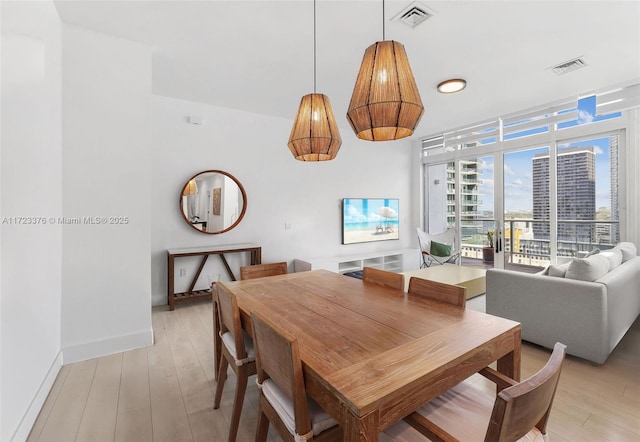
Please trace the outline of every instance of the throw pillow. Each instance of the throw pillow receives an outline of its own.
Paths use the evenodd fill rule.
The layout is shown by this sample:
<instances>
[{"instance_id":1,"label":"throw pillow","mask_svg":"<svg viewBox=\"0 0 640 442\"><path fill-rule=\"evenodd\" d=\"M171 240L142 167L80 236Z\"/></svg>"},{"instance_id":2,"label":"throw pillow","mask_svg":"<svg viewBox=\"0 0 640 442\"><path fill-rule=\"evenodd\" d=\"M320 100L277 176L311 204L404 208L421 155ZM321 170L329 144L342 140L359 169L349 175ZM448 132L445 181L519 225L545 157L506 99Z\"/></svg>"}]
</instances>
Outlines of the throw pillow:
<instances>
[{"instance_id":1,"label":"throw pillow","mask_svg":"<svg viewBox=\"0 0 640 442\"><path fill-rule=\"evenodd\" d=\"M430 253L435 256L442 257L446 257L450 256L451 252L451 246L437 242L432 240L431 243L430 249Z\"/></svg>"},{"instance_id":2,"label":"throw pillow","mask_svg":"<svg viewBox=\"0 0 640 442\"><path fill-rule=\"evenodd\" d=\"M570 263L564 263L566 264L558 265L550 265L548 269L548 276L555 277L560 277L564 278L569 267Z\"/></svg>"},{"instance_id":3,"label":"throw pillow","mask_svg":"<svg viewBox=\"0 0 640 442\"><path fill-rule=\"evenodd\" d=\"M545 267L540 271L534 274L545 276L548 276L549 267L551 267L548 265Z\"/></svg>"},{"instance_id":4,"label":"throw pillow","mask_svg":"<svg viewBox=\"0 0 640 442\"><path fill-rule=\"evenodd\" d=\"M599 248L595 248L593 249L584 256L587 257L600 253L600 249Z\"/></svg>"},{"instance_id":5,"label":"throw pillow","mask_svg":"<svg viewBox=\"0 0 640 442\"><path fill-rule=\"evenodd\" d=\"M630 242L622 242L618 245L622 253L622 261L623 263L637 256L637 250L635 244L634 244Z\"/></svg>"},{"instance_id":6,"label":"throw pillow","mask_svg":"<svg viewBox=\"0 0 640 442\"><path fill-rule=\"evenodd\" d=\"M605 275L609 270L609 260L600 254L596 254L587 258L579 258L571 261L564 278L586 281L594 281Z\"/></svg>"},{"instance_id":7,"label":"throw pillow","mask_svg":"<svg viewBox=\"0 0 640 442\"><path fill-rule=\"evenodd\" d=\"M609 250L601 251L600 255L605 256L609 261L610 266L609 271L614 269L619 266L622 262L623 256L620 248L617 246Z\"/></svg>"}]
</instances>

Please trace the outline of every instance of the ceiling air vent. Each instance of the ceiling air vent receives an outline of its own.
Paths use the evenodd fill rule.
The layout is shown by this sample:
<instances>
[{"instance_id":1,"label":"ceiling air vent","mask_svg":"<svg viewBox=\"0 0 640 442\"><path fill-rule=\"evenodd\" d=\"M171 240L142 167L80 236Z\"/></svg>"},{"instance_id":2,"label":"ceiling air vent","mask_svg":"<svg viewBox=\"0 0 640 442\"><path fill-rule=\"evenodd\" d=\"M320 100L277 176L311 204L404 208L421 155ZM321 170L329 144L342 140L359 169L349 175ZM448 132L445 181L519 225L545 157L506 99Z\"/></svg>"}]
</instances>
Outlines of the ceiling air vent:
<instances>
[{"instance_id":1,"label":"ceiling air vent","mask_svg":"<svg viewBox=\"0 0 640 442\"><path fill-rule=\"evenodd\" d=\"M400 22L413 28L422 23L434 15L434 12L425 6L417 2L413 2L406 7L402 10L395 16L390 20Z\"/></svg>"},{"instance_id":2,"label":"ceiling air vent","mask_svg":"<svg viewBox=\"0 0 640 442\"><path fill-rule=\"evenodd\" d=\"M564 74L587 66L586 62L581 58L579 57L550 68L552 72L559 76Z\"/></svg>"}]
</instances>

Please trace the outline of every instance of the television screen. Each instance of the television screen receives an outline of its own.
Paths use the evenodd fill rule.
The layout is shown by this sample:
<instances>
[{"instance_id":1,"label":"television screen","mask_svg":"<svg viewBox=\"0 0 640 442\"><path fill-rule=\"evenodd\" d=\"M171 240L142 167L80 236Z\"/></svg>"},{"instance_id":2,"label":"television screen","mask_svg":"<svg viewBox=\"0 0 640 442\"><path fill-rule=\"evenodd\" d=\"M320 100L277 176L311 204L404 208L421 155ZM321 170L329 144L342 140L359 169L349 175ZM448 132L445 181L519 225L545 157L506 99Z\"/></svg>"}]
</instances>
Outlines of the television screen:
<instances>
[{"instance_id":1,"label":"television screen","mask_svg":"<svg viewBox=\"0 0 640 442\"><path fill-rule=\"evenodd\" d=\"M379 198L343 198L343 205L342 228L342 244L349 244L375 241L390 240L399 240L399 199Z\"/></svg>"}]
</instances>

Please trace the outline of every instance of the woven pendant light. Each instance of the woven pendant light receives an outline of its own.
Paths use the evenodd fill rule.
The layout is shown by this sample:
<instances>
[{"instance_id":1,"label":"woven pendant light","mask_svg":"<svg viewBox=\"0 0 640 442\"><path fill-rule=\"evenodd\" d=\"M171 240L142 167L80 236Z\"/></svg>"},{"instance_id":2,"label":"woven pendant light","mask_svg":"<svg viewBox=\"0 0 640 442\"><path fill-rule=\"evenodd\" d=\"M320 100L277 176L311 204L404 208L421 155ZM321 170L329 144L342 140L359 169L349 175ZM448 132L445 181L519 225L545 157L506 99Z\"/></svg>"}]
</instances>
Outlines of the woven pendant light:
<instances>
[{"instance_id":1,"label":"woven pendant light","mask_svg":"<svg viewBox=\"0 0 640 442\"><path fill-rule=\"evenodd\" d=\"M383 41L379 41L366 49L353 92L347 114L348 120L358 138L370 141L386 141L399 139L412 135L424 112L424 107L403 45L395 41L384 41L384 0L383 2Z\"/></svg>"},{"instance_id":2,"label":"woven pendant light","mask_svg":"<svg viewBox=\"0 0 640 442\"><path fill-rule=\"evenodd\" d=\"M335 159L342 142L332 108L328 97L323 94L316 93L316 17L314 0L314 93L303 96L293 125L288 144L290 150L296 160L305 161L323 161Z\"/></svg>"},{"instance_id":3,"label":"woven pendant light","mask_svg":"<svg viewBox=\"0 0 640 442\"><path fill-rule=\"evenodd\" d=\"M185 186L183 192L183 196L190 196L195 195L198 191L197 183L196 183L195 179L191 179Z\"/></svg>"},{"instance_id":4,"label":"woven pendant light","mask_svg":"<svg viewBox=\"0 0 640 442\"><path fill-rule=\"evenodd\" d=\"M296 159L303 161L322 161L335 159L342 142L330 102L328 97L323 94L314 93L303 96L298 111L291 133L288 144L289 148Z\"/></svg>"}]
</instances>

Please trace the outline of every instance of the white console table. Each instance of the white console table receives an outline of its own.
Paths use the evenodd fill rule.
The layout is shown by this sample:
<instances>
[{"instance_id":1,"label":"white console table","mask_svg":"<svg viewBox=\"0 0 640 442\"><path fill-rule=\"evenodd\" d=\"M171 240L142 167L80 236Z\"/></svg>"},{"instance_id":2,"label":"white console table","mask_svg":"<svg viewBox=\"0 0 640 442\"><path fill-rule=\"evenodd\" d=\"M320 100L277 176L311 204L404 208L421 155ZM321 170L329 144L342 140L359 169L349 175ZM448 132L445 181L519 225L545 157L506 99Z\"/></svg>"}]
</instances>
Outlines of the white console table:
<instances>
[{"instance_id":1,"label":"white console table","mask_svg":"<svg viewBox=\"0 0 640 442\"><path fill-rule=\"evenodd\" d=\"M394 272L400 272L418 269L420 262L420 254L418 249L402 249L397 250L374 252L353 255L339 256L320 258L300 258L294 260L294 268L295 272L316 269L324 269L343 274L361 270L365 267L371 267Z\"/></svg>"}]
</instances>

